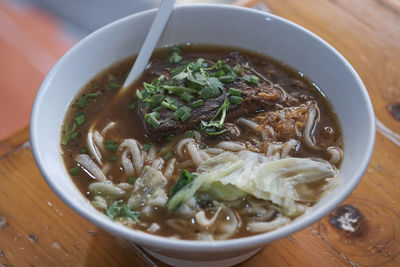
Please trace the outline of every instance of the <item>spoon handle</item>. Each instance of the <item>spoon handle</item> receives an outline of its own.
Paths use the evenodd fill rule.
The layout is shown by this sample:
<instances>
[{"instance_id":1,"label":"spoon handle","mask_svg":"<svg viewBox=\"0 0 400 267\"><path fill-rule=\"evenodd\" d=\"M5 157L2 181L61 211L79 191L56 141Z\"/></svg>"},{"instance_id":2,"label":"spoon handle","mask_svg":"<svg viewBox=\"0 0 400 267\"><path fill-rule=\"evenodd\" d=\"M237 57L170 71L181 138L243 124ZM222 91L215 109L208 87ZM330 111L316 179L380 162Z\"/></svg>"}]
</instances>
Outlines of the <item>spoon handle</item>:
<instances>
[{"instance_id":1,"label":"spoon handle","mask_svg":"<svg viewBox=\"0 0 400 267\"><path fill-rule=\"evenodd\" d=\"M159 9L156 15L149 31L143 44L136 60L121 90L122 91L129 87L129 85L139 77L145 69L146 66L164 29L168 19L174 6L175 0L163 0L160 4Z\"/></svg>"}]
</instances>

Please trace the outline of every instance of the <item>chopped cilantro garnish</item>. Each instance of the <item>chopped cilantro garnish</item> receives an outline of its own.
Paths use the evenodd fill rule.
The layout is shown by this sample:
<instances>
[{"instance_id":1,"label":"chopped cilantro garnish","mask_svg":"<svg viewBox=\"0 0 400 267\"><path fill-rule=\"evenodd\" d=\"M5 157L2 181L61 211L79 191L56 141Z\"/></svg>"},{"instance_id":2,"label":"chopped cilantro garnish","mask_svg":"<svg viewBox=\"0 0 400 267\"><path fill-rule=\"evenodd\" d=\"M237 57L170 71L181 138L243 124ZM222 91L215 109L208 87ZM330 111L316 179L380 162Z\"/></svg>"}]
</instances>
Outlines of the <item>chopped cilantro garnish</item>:
<instances>
[{"instance_id":1,"label":"chopped cilantro garnish","mask_svg":"<svg viewBox=\"0 0 400 267\"><path fill-rule=\"evenodd\" d=\"M181 51L182 48L179 46L173 46L172 48L171 46L169 53L169 57L168 59L170 63L174 63L174 64L178 63L182 60L182 56L180 55Z\"/></svg>"},{"instance_id":2,"label":"chopped cilantro garnish","mask_svg":"<svg viewBox=\"0 0 400 267\"><path fill-rule=\"evenodd\" d=\"M86 105L87 99L87 97L83 95L78 99L77 103L80 108L82 108Z\"/></svg>"},{"instance_id":3,"label":"chopped cilantro garnish","mask_svg":"<svg viewBox=\"0 0 400 267\"><path fill-rule=\"evenodd\" d=\"M111 81L108 83L108 87L114 89L116 89L121 87L122 86L115 81Z\"/></svg>"},{"instance_id":4,"label":"chopped cilantro garnish","mask_svg":"<svg viewBox=\"0 0 400 267\"><path fill-rule=\"evenodd\" d=\"M231 96L230 98L230 102L233 104L238 105L242 103L243 99L242 97L238 96Z\"/></svg>"},{"instance_id":5,"label":"chopped cilantro garnish","mask_svg":"<svg viewBox=\"0 0 400 267\"><path fill-rule=\"evenodd\" d=\"M118 143L116 141L112 140L106 140L105 143L106 146L105 146L107 150L112 151L116 151L118 147Z\"/></svg>"},{"instance_id":6,"label":"chopped cilantro garnish","mask_svg":"<svg viewBox=\"0 0 400 267\"><path fill-rule=\"evenodd\" d=\"M83 112L79 112L75 118L75 120L77 124L77 125L81 125L85 122L86 118L85 120L85 114Z\"/></svg>"},{"instance_id":7,"label":"chopped cilantro garnish","mask_svg":"<svg viewBox=\"0 0 400 267\"><path fill-rule=\"evenodd\" d=\"M65 146L67 145L70 139L75 139L77 137L78 133L76 131L76 124L75 122L71 129L69 128L69 124L67 123L65 123L64 130L65 128L64 133L61 142L62 145Z\"/></svg>"},{"instance_id":8,"label":"chopped cilantro garnish","mask_svg":"<svg viewBox=\"0 0 400 267\"><path fill-rule=\"evenodd\" d=\"M142 146L142 150L147 152L147 150L148 152L151 147L151 144L146 144Z\"/></svg>"},{"instance_id":9,"label":"chopped cilantro garnish","mask_svg":"<svg viewBox=\"0 0 400 267\"><path fill-rule=\"evenodd\" d=\"M129 218L136 222L140 222L138 218L140 214L138 212L132 211L130 207L128 205L124 204L122 204L123 202L122 200L118 200L111 204L106 211L106 215L113 219L117 218L118 217L124 217Z\"/></svg>"},{"instance_id":10,"label":"chopped cilantro garnish","mask_svg":"<svg viewBox=\"0 0 400 267\"><path fill-rule=\"evenodd\" d=\"M79 167L74 167L70 169L69 168L69 173L74 176L78 175L78 173L79 175L81 171Z\"/></svg>"},{"instance_id":11,"label":"chopped cilantro garnish","mask_svg":"<svg viewBox=\"0 0 400 267\"><path fill-rule=\"evenodd\" d=\"M131 177L129 178L128 179L128 183L132 185L135 184L135 183L137 179L138 178Z\"/></svg>"},{"instance_id":12,"label":"chopped cilantro garnish","mask_svg":"<svg viewBox=\"0 0 400 267\"><path fill-rule=\"evenodd\" d=\"M173 153L174 152L169 151L171 152L169 152L162 157L166 160L167 160L172 157Z\"/></svg>"},{"instance_id":13,"label":"chopped cilantro garnish","mask_svg":"<svg viewBox=\"0 0 400 267\"><path fill-rule=\"evenodd\" d=\"M198 175L193 174L186 170L183 170L180 175L179 178L175 184L172 188L170 194L170 199L179 191L186 186L192 182L197 176Z\"/></svg>"},{"instance_id":14,"label":"chopped cilantro garnish","mask_svg":"<svg viewBox=\"0 0 400 267\"><path fill-rule=\"evenodd\" d=\"M224 125L227 111L229 107L229 102L227 98L225 98L224 102L218 110L214 115L212 119L208 122L204 121L201 121L200 125L200 129L205 131L208 135L218 135L226 131ZM221 114L220 120L216 121L217 117Z\"/></svg>"}]
</instances>

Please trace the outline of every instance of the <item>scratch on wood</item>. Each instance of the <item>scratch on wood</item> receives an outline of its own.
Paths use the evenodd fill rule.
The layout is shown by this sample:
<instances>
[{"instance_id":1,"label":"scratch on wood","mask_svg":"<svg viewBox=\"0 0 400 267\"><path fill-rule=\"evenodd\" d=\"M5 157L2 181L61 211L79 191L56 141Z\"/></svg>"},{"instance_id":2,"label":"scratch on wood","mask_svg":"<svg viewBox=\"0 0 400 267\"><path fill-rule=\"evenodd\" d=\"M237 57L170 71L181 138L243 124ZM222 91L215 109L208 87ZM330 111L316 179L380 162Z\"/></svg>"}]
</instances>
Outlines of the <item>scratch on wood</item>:
<instances>
[{"instance_id":1,"label":"scratch on wood","mask_svg":"<svg viewBox=\"0 0 400 267\"><path fill-rule=\"evenodd\" d=\"M0 228L4 228L8 226L9 225L5 217L0 214Z\"/></svg>"},{"instance_id":2,"label":"scratch on wood","mask_svg":"<svg viewBox=\"0 0 400 267\"><path fill-rule=\"evenodd\" d=\"M311 231L316 235L331 248L336 252L350 264L355 267L357 267L357 264L356 264L352 261L340 251L337 249L323 237L320 233L313 229Z\"/></svg>"},{"instance_id":3,"label":"scratch on wood","mask_svg":"<svg viewBox=\"0 0 400 267\"><path fill-rule=\"evenodd\" d=\"M29 234L28 237L30 241L34 243L38 243L38 239L37 235L33 234Z\"/></svg>"}]
</instances>

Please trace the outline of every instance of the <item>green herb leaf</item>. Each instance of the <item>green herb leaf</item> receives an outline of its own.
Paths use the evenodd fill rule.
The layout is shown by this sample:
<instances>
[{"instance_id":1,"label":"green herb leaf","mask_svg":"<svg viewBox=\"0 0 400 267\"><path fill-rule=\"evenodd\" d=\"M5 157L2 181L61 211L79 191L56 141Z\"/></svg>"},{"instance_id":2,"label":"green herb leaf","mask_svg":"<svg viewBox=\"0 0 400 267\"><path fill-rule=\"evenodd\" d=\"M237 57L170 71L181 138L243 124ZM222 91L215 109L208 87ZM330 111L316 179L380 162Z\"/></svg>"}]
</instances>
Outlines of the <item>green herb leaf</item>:
<instances>
[{"instance_id":1,"label":"green herb leaf","mask_svg":"<svg viewBox=\"0 0 400 267\"><path fill-rule=\"evenodd\" d=\"M135 184L135 183L137 179L138 178L131 177L129 178L128 179L128 183L132 185Z\"/></svg>"},{"instance_id":2,"label":"green herb leaf","mask_svg":"<svg viewBox=\"0 0 400 267\"><path fill-rule=\"evenodd\" d=\"M243 92L242 90L237 89L233 88L229 88L228 93L233 96L242 96Z\"/></svg>"},{"instance_id":3,"label":"green herb leaf","mask_svg":"<svg viewBox=\"0 0 400 267\"><path fill-rule=\"evenodd\" d=\"M77 103L80 108L84 108L84 105L85 107L87 101L87 97L83 95L78 99Z\"/></svg>"},{"instance_id":4,"label":"green herb leaf","mask_svg":"<svg viewBox=\"0 0 400 267\"><path fill-rule=\"evenodd\" d=\"M174 134L170 134L166 136L166 140L169 141L174 140L172 139L176 136Z\"/></svg>"},{"instance_id":5,"label":"green herb leaf","mask_svg":"<svg viewBox=\"0 0 400 267\"><path fill-rule=\"evenodd\" d=\"M151 144L146 144L142 146L142 150L147 152L147 150L148 152L151 147Z\"/></svg>"},{"instance_id":6,"label":"green herb leaf","mask_svg":"<svg viewBox=\"0 0 400 267\"><path fill-rule=\"evenodd\" d=\"M69 168L69 173L74 176L78 175L78 173L79 175L81 171L79 167L74 167L70 169Z\"/></svg>"},{"instance_id":7,"label":"green herb leaf","mask_svg":"<svg viewBox=\"0 0 400 267\"><path fill-rule=\"evenodd\" d=\"M242 68L240 64L236 64L233 68L233 72L237 75L241 75L242 73Z\"/></svg>"},{"instance_id":8,"label":"green herb leaf","mask_svg":"<svg viewBox=\"0 0 400 267\"><path fill-rule=\"evenodd\" d=\"M176 193L189 184L198 176L194 174L193 174L186 170L183 170L180 175L179 178L173 187L172 187L170 195L170 198L172 198Z\"/></svg>"},{"instance_id":9,"label":"green herb leaf","mask_svg":"<svg viewBox=\"0 0 400 267\"><path fill-rule=\"evenodd\" d=\"M206 146L203 142L201 145L200 143L200 148L203 149L207 148L207 144Z\"/></svg>"},{"instance_id":10,"label":"green herb leaf","mask_svg":"<svg viewBox=\"0 0 400 267\"><path fill-rule=\"evenodd\" d=\"M81 148L80 150L80 154L86 154L88 152L86 148Z\"/></svg>"},{"instance_id":11,"label":"green herb leaf","mask_svg":"<svg viewBox=\"0 0 400 267\"><path fill-rule=\"evenodd\" d=\"M238 96L231 96L230 98L230 102L233 104L238 105L242 103L243 99L242 97Z\"/></svg>"},{"instance_id":12,"label":"green herb leaf","mask_svg":"<svg viewBox=\"0 0 400 267\"><path fill-rule=\"evenodd\" d=\"M129 218L136 222L139 222L139 220L138 218L140 214L138 212L134 211L132 211L130 207L127 205L122 205L120 212L121 217L124 217Z\"/></svg>"},{"instance_id":13,"label":"green herb leaf","mask_svg":"<svg viewBox=\"0 0 400 267\"><path fill-rule=\"evenodd\" d=\"M99 93L97 92L93 92L95 93L88 93L88 97L90 98L94 98L98 96Z\"/></svg>"},{"instance_id":14,"label":"green herb leaf","mask_svg":"<svg viewBox=\"0 0 400 267\"><path fill-rule=\"evenodd\" d=\"M169 59L168 57L169 62L174 64L178 63L182 60L182 56L180 55L182 48L179 46L174 46L170 48L169 55Z\"/></svg>"},{"instance_id":15,"label":"green herb leaf","mask_svg":"<svg viewBox=\"0 0 400 267\"><path fill-rule=\"evenodd\" d=\"M85 120L85 114L83 112L79 112L77 116L76 115L75 120L77 124L77 125L81 125L85 122L86 118Z\"/></svg>"},{"instance_id":16,"label":"green herb leaf","mask_svg":"<svg viewBox=\"0 0 400 267\"><path fill-rule=\"evenodd\" d=\"M110 156L109 161L114 162L118 160L118 158L114 156L112 157L111 158Z\"/></svg>"},{"instance_id":17,"label":"green herb leaf","mask_svg":"<svg viewBox=\"0 0 400 267\"><path fill-rule=\"evenodd\" d=\"M171 152L169 152L162 157L166 160L167 160L173 156L173 152L169 151Z\"/></svg>"},{"instance_id":18,"label":"green herb leaf","mask_svg":"<svg viewBox=\"0 0 400 267\"><path fill-rule=\"evenodd\" d=\"M191 138L195 137L194 136L194 132L192 129L191 131L187 131L186 136L186 137Z\"/></svg>"},{"instance_id":19,"label":"green herb leaf","mask_svg":"<svg viewBox=\"0 0 400 267\"><path fill-rule=\"evenodd\" d=\"M120 207L123 202L122 200L118 200L111 204L106 211L106 215L113 219L115 219L120 213L120 211L121 207Z\"/></svg>"},{"instance_id":20,"label":"green herb leaf","mask_svg":"<svg viewBox=\"0 0 400 267\"><path fill-rule=\"evenodd\" d=\"M115 81L111 81L108 83L108 87L114 89L116 89L121 87L122 86Z\"/></svg>"},{"instance_id":21,"label":"green herb leaf","mask_svg":"<svg viewBox=\"0 0 400 267\"><path fill-rule=\"evenodd\" d=\"M128 109L133 110L136 108L136 102L135 101L133 102L132 103L128 105Z\"/></svg>"},{"instance_id":22,"label":"green herb leaf","mask_svg":"<svg viewBox=\"0 0 400 267\"><path fill-rule=\"evenodd\" d=\"M113 140L106 140L105 142L105 146L107 150L112 151L116 151L118 147L119 146L117 142Z\"/></svg>"}]
</instances>

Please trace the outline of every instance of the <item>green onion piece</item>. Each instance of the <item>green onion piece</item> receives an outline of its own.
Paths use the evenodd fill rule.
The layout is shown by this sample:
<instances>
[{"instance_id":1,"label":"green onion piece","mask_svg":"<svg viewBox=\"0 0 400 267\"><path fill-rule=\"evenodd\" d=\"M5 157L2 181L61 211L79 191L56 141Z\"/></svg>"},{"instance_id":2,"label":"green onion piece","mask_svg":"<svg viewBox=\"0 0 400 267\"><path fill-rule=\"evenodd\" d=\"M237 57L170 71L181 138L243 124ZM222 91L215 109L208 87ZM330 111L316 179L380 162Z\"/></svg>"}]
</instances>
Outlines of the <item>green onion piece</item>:
<instances>
[{"instance_id":1,"label":"green onion piece","mask_svg":"<svg viewBox=\"0 0 400 267\"><path fill-rule=\"evenodd\" d=\"M110 156L109 161L114 162L118 160L118 158L114 156L112 157L111 158Z\"/></svg>"},{"instance_id":2,"label":"green onion piece","mask_svg":"<svg viewBox=\"0 0 400 267\"><path fill-rule=\"evenodd\" d=\"M226 73L222 70L219 70L215 73L215 77L219 77L218 78L222 76L225 76Z\"/></svg>"},{"instance_id":3,"label":"green onion piece","mask_svg":"<svg viewBox=\"0 0 400 267\"><path fill-rule=\"evenodd\" d=\"M229 83L234 81L235 80L235 76L231 75L225 75L227 76L223 76L219 77L219 80L224 83Z\"/></svg>"},{"instance_id":4,"label":"green onion piece","mask_svg":"<svg viewBox=\"0 0 400 267\"><path fill-rule=\"evenodd\" d=\"M177 182L174 185L171 190L170 196L170 199L179 191L186 186L192 182L197 176L196 174L193 174L186 170L183 170L180 175Z\"/></svg>"},{"instance_id":5,"label":"green onion piece","mask_svg":"<svg viewBox=\"0 0 400 267\"><path fill-rule=\"evenodd\" d=\"M78 175L79 173L80 175L80 171L81 172L79 167L74 167L70 169L69 168L69 173L74 176Z\"/></svg>"},{"instance_id":6,"label":"green onion piece","mask_svg":"<svg viewBox=\"0 0 400 267\"><path fill-rule=\"evenodd\" d=\"M187 102L191 102L189 101L193 100L194 96L186 92L184 92L177 95L183 100Z\"/></svg>"},{"instance_id":7,"label":"green onion piece","mask_svg":"<svg viewBox=\"0 0 400 267\"><path fill-rule=\"evenodd\" d=\"M86 118L85 120L85 114L83 112L79 112L77 116L76 115L75 120L77 124L77 125L81 125L85 122Z\"/></svg>"},{"instance_id":8,"label":"green onion piece","mask_svg":"<svg viewBox=\"0 0 400 267\"><path fill-rule=\"evenodd\" d=\"M136 90L136 95L141 101L143 98L143 96L140 90Z\"/></svg>"},{"instance_id":9,"label":"green onion piece","mask_svg":"<svg viewBox=\"0 0 400 267\"><path fill-rule=\"evenodd\" d=\"M86 148L81 148L80 150L80 154L86 154L88 152Z\"/></svg>"},{"instance_id":10,"label":"green onion piece","mask_svg":"<svg viewBox=\"0 0 400 267\"><path fill-rule=\"evenodd\" d=\"M238 105L242 103L243 99L242 97L238 96L231 96L230 99L230 103Z\"/></svg>"},{"instance_id":11,"label":"green onion piece","mask_svg":"<svg viewBox=\"0 0 400 267\"><path fill-rule=\"evenodd\" d=\"M162 87L170 92L175 93L177 94L185 92L190 93L195 93L199 92L195 89L189 88L190 87L176 86L168 86L166 85Z\"/></svg>"},{"instance_id":12,"label":"green onion piece","mask_svg":"<svg viewBox=\"0 0 400 267\"><path fill-rule=\"evenodd\" d=\"M93 93L88 93L88 97L92 98L97 97L99 93L97 92Z\"/></svg>"},{"instance_id":13,"label":"green onion piece","mask_svg":"<svg viewBox=\"0 0 400 267\"><path fill-rule=\"evenodd\" d=\"M186 137L191 138L195 137L194 136L194 132L192 129L191 131L187 131L186 136Z\"/></svg>"},{"instance_id":14,"label":"green onion piece","mask_svg":"<svg viewBox=\"0 0 400 267\"><path fill-rule=\"evenodd\" d=\"M154 112L160 112L163 108L163 106L159 106L155 108L151 111Z\"/></svg>"},{"instance_id":15,"label":"green onion piece","mask_svg":"<svg viewBox=\"0 0 400 267\"><path fill-rule=\"evenodd\" d=\"M136 184L135 183L137 179L138 178L131 177L129 178L128 179L128 183L134 185L132 184Z\"/></svg>"},{"instance_id":16,"label":"green onion piece","mask_svg":"<svg viewBox=\"0 0 400 267\"><path fill-rule=\"evenodd\" d=\"M183 108L184 107L182 107L178 108L173 114L173 117L175 120L179 120L183 115L185 112Z\"/></svg>"},{"instance_id":17,"label":"green onion piece","mask_svg":"<svg viewBox=\"0 0 400 267\"><path fill-rule=\"evenodd\" d=\"M75 139L78 135L78 132L74 131L75 132L72 132L70 137L71 139ZM75 123L74 125L76 125Z\"/></svg>"},{"instance_id":18,"label":"green onion piece","mask_svg":"<svg viewBox=\"0 0 400 267\"><path fill-rule=\"evenodd\" d=\"M132 103L128 105L128 109L133 110L136 108L136 102L132 102Z\"/></svg>"},{"instance_id":19,"label":"green onion piece","mask_svg":"<svg viewBox=\"0 0 400 267\"><path fill-rule=\"evenodd\" d=\"M207 144L206 146L203 142L201 145L200 143L200 148L203 149L207 148Z\"/></svg>"},{"instance_id":20,"label":"green onion piece","mask_svg":"<svg viewBox=\"0 0 400 267\"><path fill-rule=\"evenodd\" d=\"M118 143L116 141L112 140L106 140L105 143L106 146L105 146L107 150L112 151L116 151L118 147Z\"/></svg>"},{"instance_id":21,"label":"green onion piece","mask_svg":"<svg viewBox=\"0 0 400 267\"><path fill-rule=\"evenodd\" d=\"M186 122L190 117L190 113L184 113L184 115L180 118L181 122Z\"/></svg>"},{"instance_id":22,"label":"green onion piece","mask_svg":"<svg viewBox=\"0 0 400 267\"><path fill-rule=\"evenodd\" d=\"M174 152L169 151L171 152L169 152L162 157L166 160L167 160L172 157L173 153Z\"/></svg>"},{"instance_id":23,"label":"green onion piece","mask_svg":"<svg viewBox=\"0 0 400 267\"><path fill-rule=\"evenodd\" d=\"M172 103L173 102L168 102L167 100L163 100L165 101L161 102L161 105L166 108L174 111L178 109L179 108Z\"/></svg>"},{"instance_id":24,"label":"green onion piece","mask_svg":"<svg viewBox=\"0 0 400 267\"><path fill-rule=\"evenodd\" d=\"M250 83L251 77L252 76L246 74L242 76L242 78L245 82Z\"/></svg>"},{"instance_id":25,"label":"green onion piece","mask_svg":"<svg viewBox=\"0 0 400 267\"><path fill-rule=\"evenodd\" d=\"M167 141L171 141L175 136L174 134L169 134L171 135L167 135L166 138Z\"/></svg>"},{"instance_id":26,"label":"green onion piece","mask_svg":"<svg viewBox=\"0 0 400 267\"><path fill-rule=\"evenodd\" d=\"M242 68L240 64L236 64L233 68L233 72L238 75L241 75L242 73Z\"/></svg>"},{"instance_id":27,"label":"green onion piece","mask_svg":"<svg viewBox=\"0 0 400 267\"><path fill-rule=\"evenodd\" d=\"M156 129L160 126L160 122L158 120L160 116L158 112L150 112L152 113L145 114L144 117L149 124L154 128Z\"/></svg>"},{"instance_id":28,"label":"green onion piece","mask_svg":"<svg viewBox=\"0 0 400 267\"><path fill-rule=\"evenodd\" d=\"M250 79L250 83L253 84L258 85L259 81L259 78L257 77L258 76L252 75Z\"/></svg>"},{"instance_id":29,"label":"green onion piece","mask_svg":"<svg viewBox=\"0 0 400 267\"><path fill-rule=\"evenodd\" d=\"M204 103L202 99L200 99L198 100L193 102L189 105L193 108L197 108L203 106L203 102Z\"/></svg>"},{"instance_id":30,"label":"green onion piece","mask_svg":"<svg viewBox=\"0 0 400 267\"><path fill-rule=\"evenodd\" d=\"M229 88L228 93L233 96L242 96L243 92L242 90L237 89L233 88Z\"/></svg>"},{"instance_id":31,"label":"green onion piece","mask_svg":"<svg viewBox=\"0 0 400 267\"><path fill-rule=\"evenodd\" d=\"M78 99L77 103L80 108L82 108L86 105L87 99L87 97L83 95L84 96L82 96Z\"/></svg>"},{"instance_id":32,"label":"green onion piece","mask_svg":"<svg viewBox=\"0 0 400 267\"><path fill-rule=\"evenodd\" d=\"M142 146L142 150L147 152L147 150L148 152L151 147L151 144L146 144Z\"/></svg>"},{"instance_id":33,"label":"green onion piece","mask_svg":"<svg viewBox=\"0 0 400 267\"><path fill-rule=\"evenodd\" d=\"M112 88L113 89L119 88L122 86L120 85L115 81L111 81L108 83L108 87Z\"/></svg>"}]
</instances>

